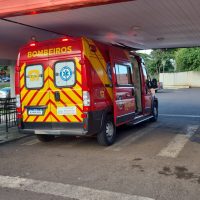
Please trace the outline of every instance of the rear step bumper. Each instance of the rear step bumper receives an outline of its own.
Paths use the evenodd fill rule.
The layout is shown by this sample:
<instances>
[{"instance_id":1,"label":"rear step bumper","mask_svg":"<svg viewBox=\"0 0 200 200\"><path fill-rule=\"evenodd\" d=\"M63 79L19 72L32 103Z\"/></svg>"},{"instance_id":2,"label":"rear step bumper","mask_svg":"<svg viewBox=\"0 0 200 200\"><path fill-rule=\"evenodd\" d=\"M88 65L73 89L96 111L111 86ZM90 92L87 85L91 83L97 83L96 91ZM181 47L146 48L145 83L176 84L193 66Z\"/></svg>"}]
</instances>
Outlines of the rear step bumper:
<instances>
[{"instance_id":1,"label":"rear step bumper","mask_svg":"<svg viewBox=\"0 0 200 200\"><path fill-rule=\"evenodd\" d=\"M23 123L22 129L20 129L20 132L25 133L45 134L48 135L68 135L83 136L88 134L88 131L84 130L83 127L83 123L45 123Z\"/></svg>"},{"instance_id":2,"label":"rear step bumper","mask_svg":"<svg viewBox=\"0 0 200 200\"><path fill-rule=\"evenodd\" d=\"M85 131L82 129L83 130L79 129L75 129L59 130L41 130L25 129L21 129L20 132L24 133L28 133L26 134L31 133L37 134L50 135L69 135L74 136L72 135L77 136L83 136L87 135L88 131Z\"/></svg>"}]
</instances>

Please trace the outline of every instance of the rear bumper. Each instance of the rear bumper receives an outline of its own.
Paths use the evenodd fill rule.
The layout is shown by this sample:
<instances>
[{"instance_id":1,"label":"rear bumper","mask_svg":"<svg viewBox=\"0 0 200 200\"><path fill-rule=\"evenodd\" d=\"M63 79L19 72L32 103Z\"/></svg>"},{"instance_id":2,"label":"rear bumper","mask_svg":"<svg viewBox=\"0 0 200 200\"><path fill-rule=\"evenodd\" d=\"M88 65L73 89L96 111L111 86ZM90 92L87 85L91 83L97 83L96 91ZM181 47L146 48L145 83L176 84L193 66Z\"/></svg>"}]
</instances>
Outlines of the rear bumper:
<instances>
[{"instance_id":1,"label":"rear bumper","mask_svg":"<svg viewBox=\"0 0 200 200\"><path fill-rule=\"evenodd\" d=\"M84 130L83 127L83 123L46 123L34 122L32 122L27 123L23 123L22 125L22 129L21 127L20 132L25 133L45 134L48 135L66 135L83 136L88 135L88 131Z\"/></svg>"}]
</instances>

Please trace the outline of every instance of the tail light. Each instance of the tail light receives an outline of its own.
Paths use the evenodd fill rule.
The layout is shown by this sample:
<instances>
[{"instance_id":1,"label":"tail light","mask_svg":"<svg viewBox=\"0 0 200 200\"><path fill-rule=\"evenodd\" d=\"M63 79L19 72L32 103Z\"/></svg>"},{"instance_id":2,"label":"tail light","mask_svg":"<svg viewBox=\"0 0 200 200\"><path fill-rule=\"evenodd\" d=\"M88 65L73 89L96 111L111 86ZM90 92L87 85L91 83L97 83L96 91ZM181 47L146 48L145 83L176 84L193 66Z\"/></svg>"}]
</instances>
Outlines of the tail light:
<instances>
[{"instance_id":1,"label":"tail light","mask_svg":"<svg viewBox=\"0 0 200 200\"><path fill-rule=\"evenodd\" d=\"M20 97L19 93L17 96L16 94L16 107L19 108L21 107Z\"/></svg>"},{"instance_id":2,"label":"tail light","mask_svg":"<svg viewBox=\"0 0 200 200\"><path fill-rule=\"evenodd\" d=\"M83 91L83 106L90 106L90 95L88 91Z\"/></svg>"}]
</instances>

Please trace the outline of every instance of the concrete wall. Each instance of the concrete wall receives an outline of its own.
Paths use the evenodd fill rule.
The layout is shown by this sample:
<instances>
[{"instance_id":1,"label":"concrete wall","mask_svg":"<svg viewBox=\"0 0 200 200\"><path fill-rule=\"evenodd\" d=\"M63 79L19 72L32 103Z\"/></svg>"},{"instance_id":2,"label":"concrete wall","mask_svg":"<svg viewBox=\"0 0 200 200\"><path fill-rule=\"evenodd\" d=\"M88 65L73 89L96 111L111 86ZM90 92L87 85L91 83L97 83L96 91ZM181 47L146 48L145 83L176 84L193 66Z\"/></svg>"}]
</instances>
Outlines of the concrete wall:
<instances>
[{"instance_id":1,"label":"concrete wall","mask_svg":"<svg viewBox=\"0 0 200 200\"><path fill-rule=\"evenodd\" d=\"M190 72L186 72L170 73L160 73L159 77L159 81L164 83L163 84L164 88L175 87L181 87L185 88L192 87L200 87L200 72L194 71L188 71Z\"/></svg>"}]
</instances>

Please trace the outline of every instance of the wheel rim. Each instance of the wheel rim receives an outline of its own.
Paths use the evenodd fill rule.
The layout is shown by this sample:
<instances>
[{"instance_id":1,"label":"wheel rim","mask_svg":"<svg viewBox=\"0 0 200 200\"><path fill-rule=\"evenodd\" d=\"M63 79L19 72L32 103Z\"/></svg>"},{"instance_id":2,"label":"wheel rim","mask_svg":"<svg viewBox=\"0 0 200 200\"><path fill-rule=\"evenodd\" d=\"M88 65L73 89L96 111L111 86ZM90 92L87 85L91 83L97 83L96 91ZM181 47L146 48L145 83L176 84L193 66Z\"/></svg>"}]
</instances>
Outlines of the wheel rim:
<instances>
[{"instance_id":1,"label":"wheel rim","mask_svg":"<svg viewBox=\"0 0 200 200\"><path fill-rule=\"evenodd\" d=\"M109 140L110 139L113 137L114 133L114 127L112 122L107 122L106 127L106 136Z\"/></svg>"}]
</instances>

